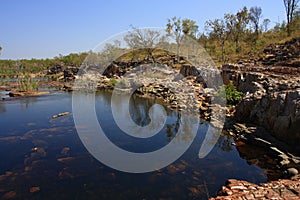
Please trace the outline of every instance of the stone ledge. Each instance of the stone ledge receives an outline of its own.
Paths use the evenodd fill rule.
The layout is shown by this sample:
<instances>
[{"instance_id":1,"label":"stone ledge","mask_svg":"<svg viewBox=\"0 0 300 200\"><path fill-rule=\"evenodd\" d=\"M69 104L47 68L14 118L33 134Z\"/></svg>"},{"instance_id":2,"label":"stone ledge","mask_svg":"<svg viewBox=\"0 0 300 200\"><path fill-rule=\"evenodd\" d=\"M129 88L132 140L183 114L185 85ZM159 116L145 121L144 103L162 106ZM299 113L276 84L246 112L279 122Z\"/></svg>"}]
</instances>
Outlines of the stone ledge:
<instances>
[{"instance_id":1,"label":"stone ledge","mask_svg":"<svg viewBox=\"0 0 300 200\"><path fill-rule=\"evenodd\" d=\"M273 181L268 183L256 184L241 180L229 179L226 183L224 187L223 185L221 189L218 193L218 196L215 198L210 198L210 200L223 200L246 199L285 199L290 199L288 200L296 199L300 199L300 177L295 177L291 180L281 179L277 181Z\"/></svg>"}]
</instances>

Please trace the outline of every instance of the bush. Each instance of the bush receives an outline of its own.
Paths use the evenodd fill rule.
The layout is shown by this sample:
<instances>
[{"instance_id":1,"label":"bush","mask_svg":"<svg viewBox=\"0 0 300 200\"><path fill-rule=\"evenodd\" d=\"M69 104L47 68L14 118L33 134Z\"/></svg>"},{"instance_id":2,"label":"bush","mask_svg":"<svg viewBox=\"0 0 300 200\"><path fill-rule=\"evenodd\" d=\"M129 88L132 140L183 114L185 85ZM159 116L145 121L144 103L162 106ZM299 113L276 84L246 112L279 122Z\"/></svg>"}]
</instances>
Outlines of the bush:
<instances>
[{"instance_id":1,"label":"bush","mask_svg":"<svg viewBox=\"0 0 300 200\"><path fill-rule=\"evenodd\" d=\"M243 93L236 90L236 88L232 82L231 80L230 83L228 85L222 86L219 87L218 96L222 98L222 100L226 100L228 105L235 105L241 101L243 96Z\"/></svg>"},{"instance_id":2,"label":"bush","mask_svg":"<svg viewBox=\"0 0 300 200\"><path fill-rule=\"evenodd\" d=\"M34 80L27 75L25 75L25 77L21 79L19 79L19 90L22 91L38 90L39 82L38 80Z\"/></svg>"},{"instance_id":3,"label":"bush","mask_svg":"<svg viewBox=\"0 0 300 200\"><path fill-rule=\"evenodd\" d=\"M119 82L114 78L111 78L109 81L109 85L112 86L117 86L115 85Z\"/></svg>"}]
</instances>

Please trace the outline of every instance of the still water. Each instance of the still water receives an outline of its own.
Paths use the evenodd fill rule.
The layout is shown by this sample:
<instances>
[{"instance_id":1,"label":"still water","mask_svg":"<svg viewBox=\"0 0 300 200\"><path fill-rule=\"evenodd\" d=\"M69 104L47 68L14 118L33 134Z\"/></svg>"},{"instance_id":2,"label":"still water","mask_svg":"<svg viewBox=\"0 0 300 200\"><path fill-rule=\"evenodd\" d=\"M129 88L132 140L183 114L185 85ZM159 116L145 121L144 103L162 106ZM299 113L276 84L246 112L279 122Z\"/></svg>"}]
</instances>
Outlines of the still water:
<instances>
[{"instance_id":1,"label":"still water","mask_svg":"<svg viewBox=\"0 0 300 200\"><path fill-rule=\"evenodd\" d=\"M0 101L0 197L11 197L17 199L145 199L205 199L216 195L219 188L230 178L247 180L256 183L265 182L269 179L265 170L243 158L233 144L233 139L227 136L221 136L212 151L204 159L199 159L198 155L199 149L204 139L208 124L201 123L194 141L188 150L177 161L162 169L152 172L136 174L121 172L108 167L97 160L88 152L77 134L72 114L53 119L52 116L67 111L72 112L72 94L54 90L50 95L33 98L27 98L9 101ZM114 122L110 104L111 92L100 91L96 96L96 110L99 123L111 141L123 149L134 152L149 152L161 148L172 140L177 131L180 119L180 113L166 109L167 117L165 125L158 134L147 139L134 138L123 133ZM154 100L133 97L130 102L131 118L138 124L143 126L149 123L148 109L154 104Z\"/></svg>"}]
</instances>

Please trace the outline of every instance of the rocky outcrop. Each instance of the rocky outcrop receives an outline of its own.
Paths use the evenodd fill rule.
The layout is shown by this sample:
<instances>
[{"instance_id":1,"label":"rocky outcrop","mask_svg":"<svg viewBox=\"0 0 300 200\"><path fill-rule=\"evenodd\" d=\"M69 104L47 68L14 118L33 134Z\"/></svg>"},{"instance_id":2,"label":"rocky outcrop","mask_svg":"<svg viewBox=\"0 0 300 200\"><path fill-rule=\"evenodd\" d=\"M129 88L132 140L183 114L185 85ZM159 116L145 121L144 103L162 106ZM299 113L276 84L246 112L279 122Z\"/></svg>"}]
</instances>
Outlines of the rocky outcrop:
<instances>
[{"instance_id":1,"label":"rocky outcrop","mask_svg":"<svg viewBox=\"0 0 300 200\"><path fill-rule=\"evenodd\" d=\"M46 95L51 93L48 91L11 91L10 93L9 91L9 96L12 97L32 97Z\"/></svg>"},{"instance_id":2,"label":"rocky outcrop","mask_svg":"<svg viewBox=\"0 0 300 200\"><path fill-rule=\"evenodd\" d=\"M247 199L252 200L259 199L287 199L291 200L295 199L295 200L300 198L300 181L299 177L296 177L292 180L283 180L273 181L268 183L258 184L259 185L245 181L232 179L227 180L226 185L222 187L218 194L219 196L215 198L210 198L210 200L224 200Z\"/></svg>"},{"instance_id":3,"label":"rocky outcrop","mask_svg":"<svg viewBox=\"0 0 300 200\"><path fill-rule=\"evenodd\" d=\"M299 127L300 121L300 81L299 77L300 73L300 67L287 67L288 63L284 66L266 66L259 62L255 63L234 64L227 64L222 67L222 73L225 84L231 81L237 86L238 90L244 93L243 100L236 106L236 117L239 122L243 122L252 123L263 127L274 136L278 139L295 146L299 144L300 140L300 131ZM298 44L300 40L294 40L290 43L285 44ZM294 59L297 56L290 52ZM289 49L290 47L285 48L279 47L283 49ZM293 52L297 52L299 51L294 49ZM285 62L290 62L286 60Z\"/></svg>"},{"instance_id":4,"label":"rocky outcrop","mask_svg":"<svg viewBox=\"0 0 300 200\"><path fill-rule=\"evenodd\" d=\"M63 81L65 82L69 82L74 80L79 70L79 68L78 67L68 66L60 65L56 65L49 68L46 74L49 75L61 75L63 77Z\"/></svg>"},{"instance_id":5,"label":"rocky outcrop","mask_svg":"<svg viewBox=\"0 0 300 200\"><path fill-rule=\"evenodd\" d=\"M270 45L264 49L263 53L266 54L259 60L262 61L263 66L264 65L271 65L284 66L299 67L300 65L299 57L300 53L300 38L295 38L289 41L288 41L283 44L274 44Z\"/></svg>"},{"instance_id":6,"label":"rocky outcrop","mask_svg":"<svg viewBox=\"0 0 300 200\"><path fill-rule=\"evenodd\" d=\"M236 116L239 121L246 122L250 122L264 127L280 140L283 140L289 144L298 145L300 141L300 131L299 127L300 121L300 80L277 80L270 78L259 78L248 83L246 81L238 87L244 89L245 94L241 103L237 107Z\"/></svg>"}]
</instances>

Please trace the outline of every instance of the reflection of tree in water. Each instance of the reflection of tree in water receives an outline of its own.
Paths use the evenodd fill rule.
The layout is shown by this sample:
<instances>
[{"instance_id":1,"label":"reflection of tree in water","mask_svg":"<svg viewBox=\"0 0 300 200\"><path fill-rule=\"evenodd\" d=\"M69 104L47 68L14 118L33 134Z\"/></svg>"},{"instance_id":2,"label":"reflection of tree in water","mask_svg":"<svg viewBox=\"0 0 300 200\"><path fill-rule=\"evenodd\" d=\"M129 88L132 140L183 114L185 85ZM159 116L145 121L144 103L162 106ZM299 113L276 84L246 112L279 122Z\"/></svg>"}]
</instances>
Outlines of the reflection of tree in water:
<instances>
[{"instance_id":1,"label":"reflection of tree in water","mask_svg":"<svg viewBox=\"0 0 300 200\"><path fill-rule=\"evenodd\" d=\"M217 143L219 148L223 151L228 152L233 150L232 145L232 136L228 135L221 135L219 138L218 143Z\"/></svg>"},{"instance_id":2,"label":"reflection of tree in water","mask_svg":"<svg viewBox=\"0 0 300 200\"><path fill-rule=\"evenodd\" d=\"M19 101L19 104L21 108L26 108L26 109L30 106L36 104L38 101L38 99L34 97L33 98L29 97L27 98L25 98Z\"/></svg>"},{"instance_id":3,"label":"reflection of tree in water","mask_svg":"<svg viewBox=\"0 0 300 200\"><path fill-rule=\"evenodd\" d=\"M130 103L129 108L130 114L134 122L138 124L140 126L145 126L149 124L150 122L149 114L149 110L154 103L155 102L150 102L150 100L148 99L141 99L135 96L132 96L131 100L130 98Z\"/></svg>"},{"instance_id":4,"label":"reflection of tree in water","mask_svg":"<svg viewBox=\"0 0 300 200\"><path fill-rule=\"evenodd\" d=\"M113 94L109 91L101 90L103 91L97 92L96 93L96 97L98 98L97 101L102 102L106 105L110 105L111 99L111 95Z\"/></svg>"},{"instance_id":5,"label":"reflection of tree in water","mask_svg":"<svg viewBox=\"0 0 300 200\"><path fill-rule=\"evenodd\" d=\"M129 105L123 100L122 95L120 95L120 98L116 98L114 102L114 106L115 106L120 110L124 109L124 106L129 106L129 111L130 115L129 117L138 125L143 127L148 125L150 122L149 111L152 106L157 103L164 107L166 113L170 120L165 125L165 134L169 142L173 139L180 129L182 130L182 134L178 138L179 141L191 141L193 138L193 125L196 125L195 117L189 116L182 117L181 112L171 110L162 104L158 102L154 99L148 99L139 97L133 94L130 99ZM101 98L106 101L110 101L110 95L105 95Z\"/></svg>"},{"instance_id":6,"label":"reflection of tree in water","mask_svg":"<svg viewBox=\"0 0 300 200\"><path fill-rule=\"evenodd\" d=\"M6 112L6 109L5 104L0 103L0 113L2 113Z\"/></svg>"},{"instance_id":7,"label":"reflection of tree in water","mask_svg":"<svg viewBox=\"0 0 300 200\"><path fill-rule=\"evenodd\" d=\"M178 132L180 125L180 114L181 116L180 112L177 112L176 115L176 119L175 123L169 124L166 125L166 135L168 139L168 141L170 141L174 138L176 133Z\"/></svg>"}]
</instances>

